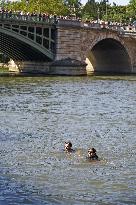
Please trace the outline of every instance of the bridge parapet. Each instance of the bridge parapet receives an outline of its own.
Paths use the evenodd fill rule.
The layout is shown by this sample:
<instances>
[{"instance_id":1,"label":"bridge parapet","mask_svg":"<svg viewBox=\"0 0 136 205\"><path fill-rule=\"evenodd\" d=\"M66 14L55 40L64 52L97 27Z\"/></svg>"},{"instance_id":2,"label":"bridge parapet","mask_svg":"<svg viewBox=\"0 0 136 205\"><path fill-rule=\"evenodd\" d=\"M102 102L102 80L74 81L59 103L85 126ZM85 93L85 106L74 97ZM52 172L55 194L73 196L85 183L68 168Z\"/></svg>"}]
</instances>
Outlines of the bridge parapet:
<instances>
[{"instance_id":1,"label":"bridge parapet","mask_svg":"<svg viewBox=\"0 0 136 205\"><path fill-rule=\"evenodd\" d=\"M136 37L136 28L129 30L129 26L123 26L119 24L116 23L108 24L104 22L85 22L80 20L74 19L65 19L59 18L55 16L51 16L29 15L25 15L14 13L3 12L1 13L0 14L0 21L4 22L19 23L25 23L30 25L31 23L36 25L40 25L40 26L44 25L60 27L72 27L90 29L108 29L116 31L121 35L122 35L125 37L131 36Z\"/></svg>"},{"instance_id":2,"label":"bridge parapet","mask_svg":"<svg viewBox=\"0 0 136 205\"><path fill-rule=\"evenodd\" d=\"M129 26L125 26L123 27L122 25L114 24L106 24L103 22L104 23L94 22L85 22L77 20L63 19L58 19L56 24L57 28L62 27L76 28L85 29L94 29L101 30L105 29L114 31L121 35L125 37L129 37L131 36L135 38L136 36L136 29L129 30Z\"/></svg>"},{"instance_id":3,"label":"bridge parapet","mask_svg":"<svg viewBox=\"0 0 136 205\"><path fill-rule=\"evenodd\" d=\"M54 17L38 16L32 15L34 16L29 15L15 14L3 12L1 13L0 14L0 20L3 21L8 21L12 22L10 21L22 22L26 22L30 24L30 23L45 24L54 25L55 23L55 19Z\"/></svg>"}]
</instances>

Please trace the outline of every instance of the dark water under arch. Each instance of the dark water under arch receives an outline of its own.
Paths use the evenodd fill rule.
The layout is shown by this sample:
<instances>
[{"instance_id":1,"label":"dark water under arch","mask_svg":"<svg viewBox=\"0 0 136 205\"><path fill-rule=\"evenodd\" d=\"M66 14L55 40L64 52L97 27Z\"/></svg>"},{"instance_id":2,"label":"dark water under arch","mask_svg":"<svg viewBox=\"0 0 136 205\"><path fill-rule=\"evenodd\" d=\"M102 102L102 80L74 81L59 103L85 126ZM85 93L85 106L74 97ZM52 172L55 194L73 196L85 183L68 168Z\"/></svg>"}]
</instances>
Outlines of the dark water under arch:
<instances>
[{"instance_id":1,"label":"dark water under arch","mask_svg":"<svg viewBox=\"0 0 136 205\"><path fill-rule=\"evenodd\" d=\"M131 64L129 56L125 48L121 43L116 40L109 38L102 40L95 45L92 49L88 55L89 59L93 66L95 72L99 72L106 73L104 72L113 73L130 73L131 71Z\"/></svg>"}]
</instances>

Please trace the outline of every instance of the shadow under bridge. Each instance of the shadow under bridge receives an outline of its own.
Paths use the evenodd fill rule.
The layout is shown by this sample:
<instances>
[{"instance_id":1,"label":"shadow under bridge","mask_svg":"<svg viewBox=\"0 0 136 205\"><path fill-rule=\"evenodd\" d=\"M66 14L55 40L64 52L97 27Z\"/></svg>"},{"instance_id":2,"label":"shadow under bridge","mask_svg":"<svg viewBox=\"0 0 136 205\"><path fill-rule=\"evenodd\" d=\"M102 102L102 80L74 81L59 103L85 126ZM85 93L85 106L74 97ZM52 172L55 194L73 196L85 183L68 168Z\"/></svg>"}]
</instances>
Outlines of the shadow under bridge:
<instances>
[{"instance_id":1,"label":"shadow under bridge","mask_svg":"<svg viewBox=\"0 0 136 205\"><path fill-rule=\"evenodd\" d=\"M124 46L118 41L114 39L109 38L100 41L94 46L90 52L89 52L87 57L90 63L92 71L96 72L100 72L105 73L105 72L110 73L129 73L131 70L131 64L129 56Z\"/></svg>"},{"instance_id":2,"label":"shadow under bridge","mask_svg":"<svg viewBox=\"0 0 136 205\"><path fill-rule=\"evenodd\" d=\"M5 24L0 27L0 52L1 52L7 55L7 56L15 61L27 61L44 62L48 62L53 61L54 57L55 42L53 38L49 38L51 37L47 34L50 33L48 28L28 27L27 26L11 25ZM44 32L46 36L48 37L44 36ZM39 30L42 29L41 31Z\"/></svg>"}]
</instances>

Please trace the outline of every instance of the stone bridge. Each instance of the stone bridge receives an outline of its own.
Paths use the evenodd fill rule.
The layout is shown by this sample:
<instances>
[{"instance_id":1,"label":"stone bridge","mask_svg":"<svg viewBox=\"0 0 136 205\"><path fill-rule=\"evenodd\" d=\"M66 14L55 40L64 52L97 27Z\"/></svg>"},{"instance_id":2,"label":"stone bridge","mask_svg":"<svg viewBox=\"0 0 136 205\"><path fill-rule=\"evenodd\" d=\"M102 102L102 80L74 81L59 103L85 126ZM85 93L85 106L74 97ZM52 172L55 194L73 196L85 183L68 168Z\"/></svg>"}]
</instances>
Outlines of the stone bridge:
<instances>
[{"instance_id":1,"label":"stone bridge","mask_svg":"<svg viewBox=\"0 0 136 205\"><path fill-rule=\"evenodd\" d=\"M84 67L84 62L88 63L86 67L88 73L93 71L97 72L126 73L136 73L136 32L127 32L120 29L122 28L102 28L98 25L92 26L87 25L80 22L77 24L70 25L72 24L67 25L67 22L60 21L57 26L57 39L56 56L56 60L60 61L60 60L69 58L70 59L75 59L79 61Z\"/></svg>"},{"instance_id":2,"label":"stone bridge","mask_svg":"<svg viewBox=\"0 0 136 205\"><path fill-rule=\"evenodd\" d=\"M3 53L8 55L14 62L19 72L34 73L69 75L85 75L88 73L96 72L127 73L136 73L136 33L126 32L120 28L101 28L99 24L84 24L83 22L66 20L51 21L53 19L34 19L34 17L20 16L8 16L0 15L0 51ZM14 70L14 65L11 69Z\"/></svg>"}]
</instances>

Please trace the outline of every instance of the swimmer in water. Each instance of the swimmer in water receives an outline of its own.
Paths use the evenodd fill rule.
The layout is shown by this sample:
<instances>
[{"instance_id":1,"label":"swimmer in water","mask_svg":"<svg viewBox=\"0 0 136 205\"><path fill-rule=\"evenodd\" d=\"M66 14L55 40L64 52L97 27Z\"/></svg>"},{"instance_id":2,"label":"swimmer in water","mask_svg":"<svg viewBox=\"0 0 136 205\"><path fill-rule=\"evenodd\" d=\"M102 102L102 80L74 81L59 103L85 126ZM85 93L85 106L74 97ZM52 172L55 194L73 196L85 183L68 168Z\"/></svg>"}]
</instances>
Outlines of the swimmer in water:
<instances>
[{"instance_id":1,"label":"swimmer in water","mask_svg":"<svg viewBox=\"0 0 136 205\"><path fill-rule=\"evenodd\" d=\"M69 140L68 142L65 142L64 149L66 152L73 152L76 151L72 149L72 144Z\"/></svg>"},{"instance_id":2,"label":"swimmer in water","mask_svg":"<svg viewBox=\"0 0 136 205\"><path fill-rule=\"evenodd\" d=\"M96 149L95 148L92 148L88 149L88 155L87 159L92 160L98 160L98 157L96 153Z\"/></svg>"}]
</instances>

